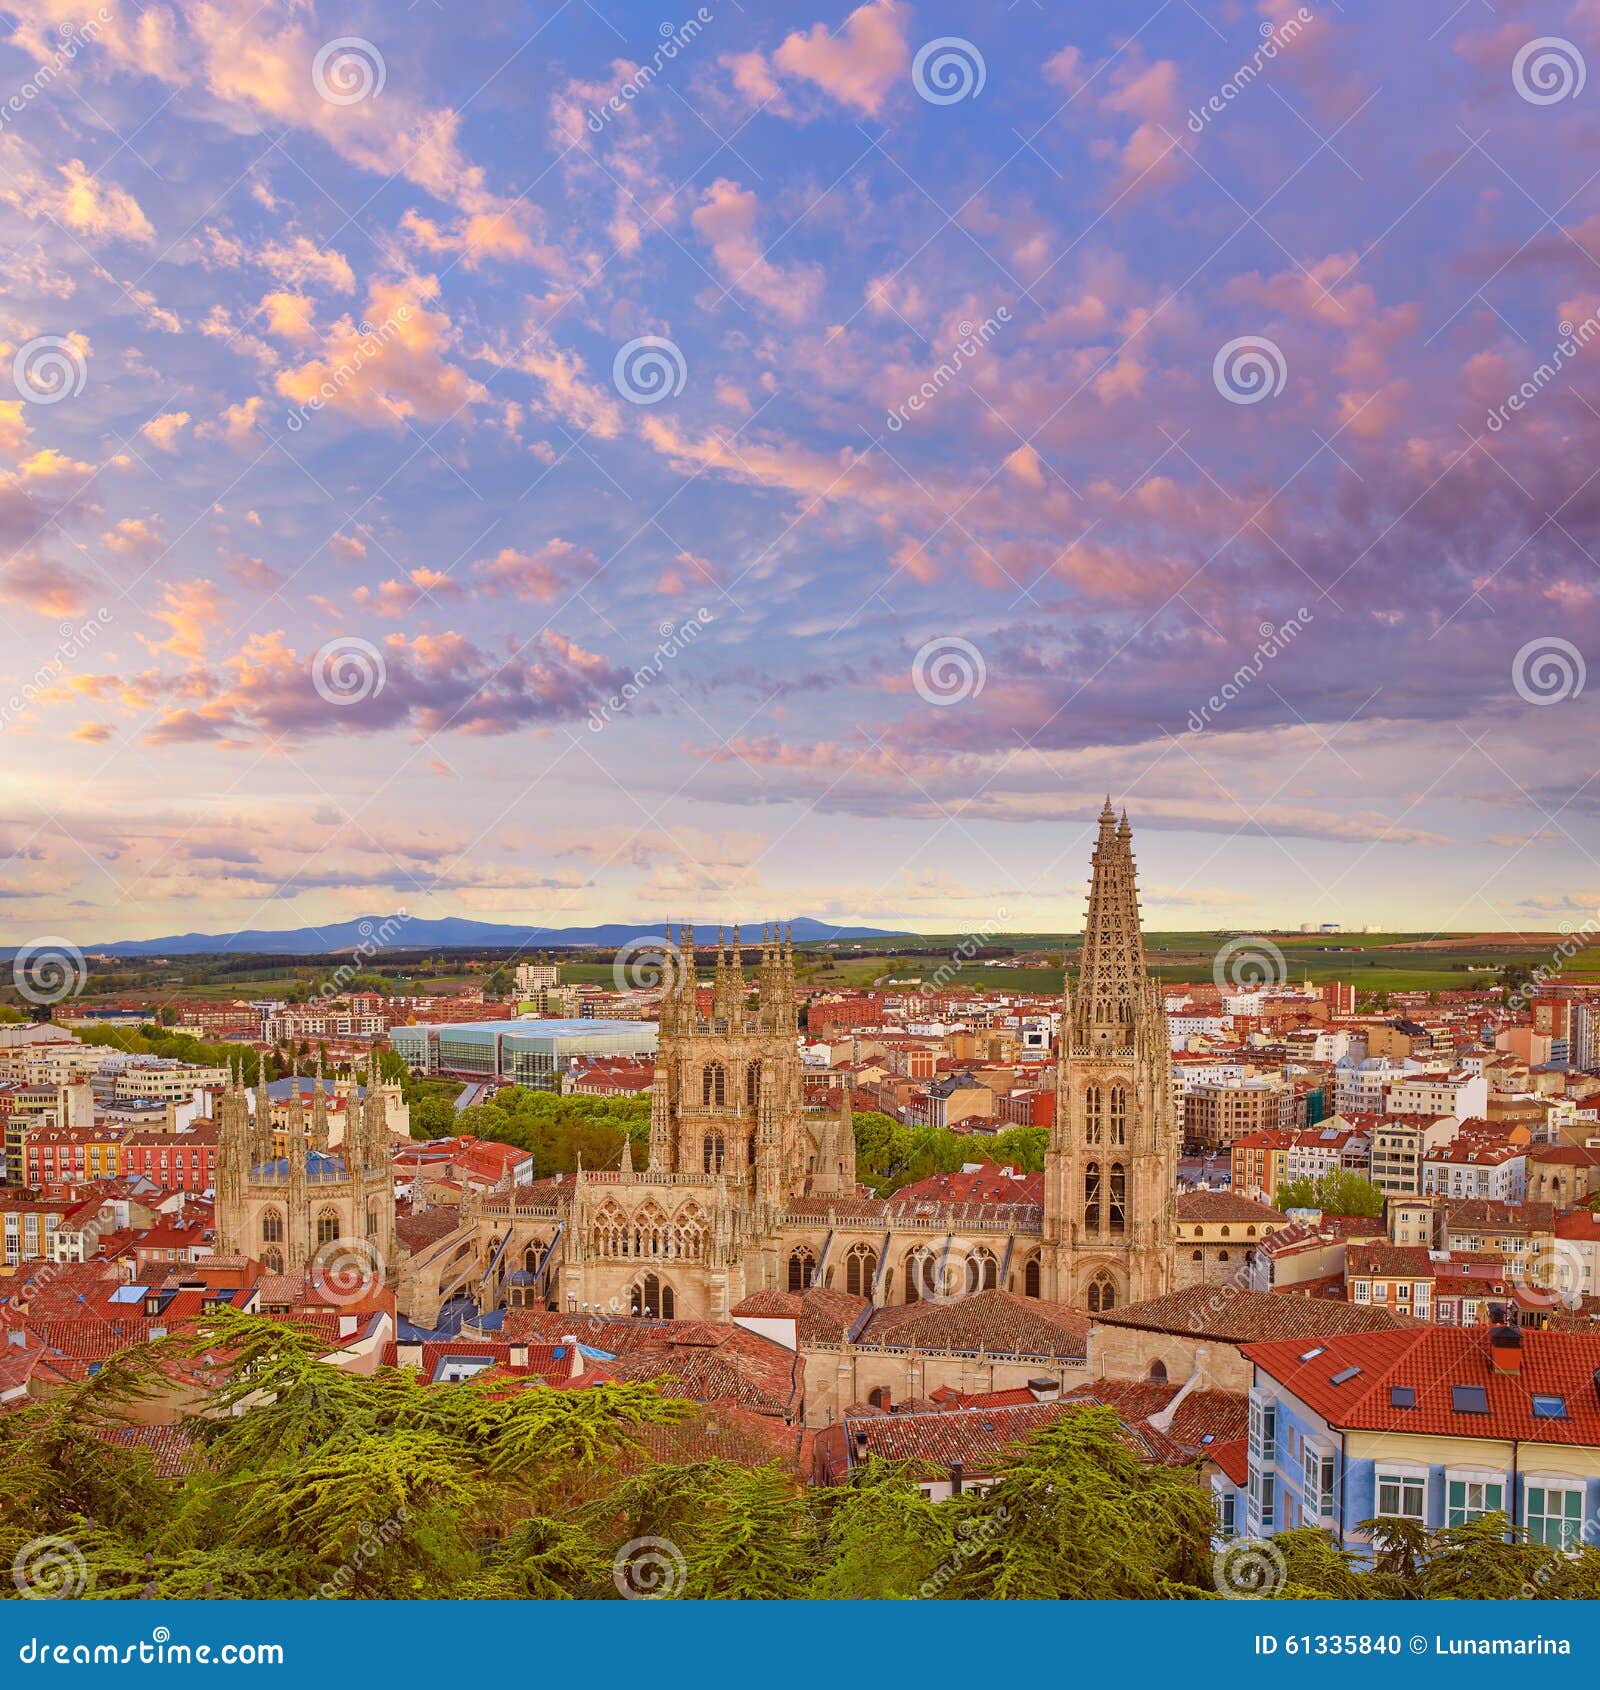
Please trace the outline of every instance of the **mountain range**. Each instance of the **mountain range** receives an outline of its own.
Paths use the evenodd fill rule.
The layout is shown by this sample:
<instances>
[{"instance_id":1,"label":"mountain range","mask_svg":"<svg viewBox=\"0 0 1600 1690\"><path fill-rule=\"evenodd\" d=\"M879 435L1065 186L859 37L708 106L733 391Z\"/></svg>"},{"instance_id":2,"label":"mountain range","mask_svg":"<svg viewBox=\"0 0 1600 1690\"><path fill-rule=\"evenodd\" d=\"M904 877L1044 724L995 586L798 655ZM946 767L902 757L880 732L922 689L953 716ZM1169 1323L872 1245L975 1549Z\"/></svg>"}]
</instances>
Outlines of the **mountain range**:
<instances>
[{"instance_id":1,"label":"mountain range","mask_svg":"<svg viewBox=\"0 0 1600 1690\"><path fill-rule=\"evenodd\" d=\"M281 930L247 930L229 934L186 933L143 940L125 940L83 947L88 952L127 957L238 953L309 954L363 951L493 947L533 951L585 947L619 948L631 941L661 937L661 924L608 923L589 927L549 928L487 922L458 917L399 919L392 914L360 918L320 926ZM792 922L795 942L808 942L905 936L894 930L836 925L801 916ZM745 945L758 944L763 922L740 923ZM717 934L718 923L693 922L702 943Z\"/></svg>"}]
</instances>

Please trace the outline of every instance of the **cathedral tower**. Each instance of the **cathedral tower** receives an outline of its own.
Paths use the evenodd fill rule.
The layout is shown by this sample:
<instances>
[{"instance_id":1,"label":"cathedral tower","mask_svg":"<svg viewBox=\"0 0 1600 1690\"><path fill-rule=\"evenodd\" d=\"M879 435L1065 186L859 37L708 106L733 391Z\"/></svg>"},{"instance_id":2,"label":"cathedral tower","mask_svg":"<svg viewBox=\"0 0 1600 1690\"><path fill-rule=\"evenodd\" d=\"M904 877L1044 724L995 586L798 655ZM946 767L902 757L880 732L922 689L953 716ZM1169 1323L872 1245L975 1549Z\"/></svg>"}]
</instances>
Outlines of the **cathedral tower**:
<instances>
[{"instance_id":1,"label":"cathedral tower","mask_svg":"<svg viewBox=\"0 0 1600 1690\"><path fill-rule=\"evenodd\" d=\"M1170 1081L1170 1047L1162 993L1145 969L1130 827L1125 814L1119 824L1108 799L1100 818L1075 996L1064 982L1056 1077L1056 1116L1047 1153L1044 1256L1049 1296L1094 1312L1164 1294L1173 1287L1178 1131Z\"/></svg>"}]
</instances>

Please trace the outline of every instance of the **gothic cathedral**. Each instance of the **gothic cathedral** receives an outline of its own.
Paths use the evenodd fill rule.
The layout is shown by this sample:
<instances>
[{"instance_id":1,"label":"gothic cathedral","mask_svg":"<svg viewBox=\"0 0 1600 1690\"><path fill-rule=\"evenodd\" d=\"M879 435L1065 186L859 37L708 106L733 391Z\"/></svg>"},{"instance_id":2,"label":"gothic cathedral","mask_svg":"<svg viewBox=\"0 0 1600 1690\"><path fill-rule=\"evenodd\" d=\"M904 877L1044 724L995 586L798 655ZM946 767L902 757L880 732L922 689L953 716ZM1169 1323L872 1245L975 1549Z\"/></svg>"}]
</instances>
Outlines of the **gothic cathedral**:
<instances>
[{"instance_id":1,"label":"gothic cathedral","mask_svg":"<svg viewBox=\"0 0 1600 1690\"><path fill-rule=\"evenodd\" d=\"M646 1166L638 1169L626 1144L619 1166L472 1199L485 1307L511 1304L567 1313L727 1321L734 1306L754 1292L792 1293L827 1285L880 1304L953 1299L990 1289L1060 1301L1097 1312L1173 1289L1177 1131L1164 1003L1145 970L1129 827L1108 806L1100 819L1076 997L1064 990L1056 1079L1057 1110L1046 1155L1043 1202L963 1206L960 1215L859 1193L849 1090L836 1108L804 1105L793 944L776 930L764 935L751 999L736 931L731 957L720 937L709 982L699 977L692 928L668 945L676 970L662 1001ZM413 1318L431 1317L436 1303L418 1301Z\"/></svg>"}]
</instances>

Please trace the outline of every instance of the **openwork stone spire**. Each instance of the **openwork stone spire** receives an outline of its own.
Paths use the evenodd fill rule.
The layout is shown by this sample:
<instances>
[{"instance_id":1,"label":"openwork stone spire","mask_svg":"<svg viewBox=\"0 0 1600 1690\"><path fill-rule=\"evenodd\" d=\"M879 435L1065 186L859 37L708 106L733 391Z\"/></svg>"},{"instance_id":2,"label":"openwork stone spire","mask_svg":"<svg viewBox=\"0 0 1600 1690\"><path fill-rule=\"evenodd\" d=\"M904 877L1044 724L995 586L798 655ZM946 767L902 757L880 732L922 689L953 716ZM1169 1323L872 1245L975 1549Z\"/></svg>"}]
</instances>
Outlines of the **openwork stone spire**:
<instances>
[{"instance_id":1,"label":"openwork stone spire","mask_svg":"<svg viewBox=\"0 0 1600 1690\"><path fill-rule=\"evenodd\" d=\"M1136 1027L1147 991L1130 829L1124 814L1120 828L1108 797L1099 821L1099 833L1092 857L1091 884L1072 1019L1072 1045L1078 1049L1101 1047L1129 1048L1134 1044Z\"/></svg>"}]
</instances>

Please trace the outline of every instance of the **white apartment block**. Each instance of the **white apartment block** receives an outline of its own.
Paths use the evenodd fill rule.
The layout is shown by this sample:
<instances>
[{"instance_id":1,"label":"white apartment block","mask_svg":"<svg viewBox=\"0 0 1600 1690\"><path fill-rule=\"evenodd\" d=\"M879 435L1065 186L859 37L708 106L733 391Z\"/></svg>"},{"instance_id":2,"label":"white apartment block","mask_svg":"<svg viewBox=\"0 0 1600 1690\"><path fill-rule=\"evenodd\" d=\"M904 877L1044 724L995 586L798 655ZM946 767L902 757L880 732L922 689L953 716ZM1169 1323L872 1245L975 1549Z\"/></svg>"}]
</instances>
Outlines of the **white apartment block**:
<instances>
[{"instance_id":1,"label":"white apartment block","mask_svg":"<svg viewBox=\"0 0 1600 1690\"><path fill-rule=\"evenodd\" d=\"M1482 1119L1487 1116L1488 1100L1487 1082L1481 1073L1475 1076L1461 1070L1446 1072L1433 1070L1409 1075L1392 1082L1387 1089L1384 1113L1409 1115L1453 1115L1460 1120Z\"/></svg>"}]
</instances>

